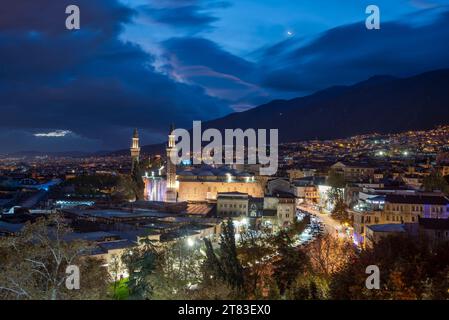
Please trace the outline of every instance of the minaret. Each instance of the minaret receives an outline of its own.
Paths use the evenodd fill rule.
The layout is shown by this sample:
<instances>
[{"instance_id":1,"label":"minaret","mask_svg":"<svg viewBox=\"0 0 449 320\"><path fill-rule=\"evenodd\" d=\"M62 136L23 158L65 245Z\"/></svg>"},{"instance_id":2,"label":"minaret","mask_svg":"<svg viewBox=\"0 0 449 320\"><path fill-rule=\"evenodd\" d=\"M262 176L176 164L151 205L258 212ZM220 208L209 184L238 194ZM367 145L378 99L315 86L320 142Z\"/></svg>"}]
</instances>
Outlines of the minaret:
<instances>
[{"instance_id":1,"label":"minaret","mask_svg":"<svg viewBox=\"0 0 449 320\"><path fill-rule=\"evenodd\" d=\"M139 162L140 150L139 142L139 138L137 129L134 129L133 137L132 140L132 144L130 149L132 164L132 170L133 170L135 162Z\"/></svg>"},{"instance_id":2,"label":"minaret","mask_svg":"<svg viewBox=\"0 0 449 320\"><path fill-rule=\"evenodd\" d=\"M168 144L166 149L167 153L167 165L166 173L167 171L166 188L166 202L177 202L176 179L176 164L170 160L175 157L177 153L177 150L175 144L175 136L173 133L174 129L174 125L172 124L169 131L168 140Z\"/></svg>"}]
</instances>

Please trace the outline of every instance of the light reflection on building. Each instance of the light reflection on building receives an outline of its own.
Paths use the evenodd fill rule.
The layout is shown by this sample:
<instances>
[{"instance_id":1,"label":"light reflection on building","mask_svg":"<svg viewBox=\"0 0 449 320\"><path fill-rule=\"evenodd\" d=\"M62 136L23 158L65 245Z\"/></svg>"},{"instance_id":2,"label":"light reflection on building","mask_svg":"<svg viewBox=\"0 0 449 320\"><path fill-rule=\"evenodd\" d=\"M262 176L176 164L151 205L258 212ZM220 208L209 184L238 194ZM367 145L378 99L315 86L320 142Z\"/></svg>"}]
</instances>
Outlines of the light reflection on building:
<instances>
[{"instance_id":1,"label":"light reflection on building","mask_svg":"<svg viewBox=\"0 0 449 320\"><path fill-rule=\"evenodd\" d=\"M166 187L166 181L167 180L162 177L158 176L150 176L144 178L145 186L145 199L148 201L165 201Z\"/></svg>"}]
</instances>

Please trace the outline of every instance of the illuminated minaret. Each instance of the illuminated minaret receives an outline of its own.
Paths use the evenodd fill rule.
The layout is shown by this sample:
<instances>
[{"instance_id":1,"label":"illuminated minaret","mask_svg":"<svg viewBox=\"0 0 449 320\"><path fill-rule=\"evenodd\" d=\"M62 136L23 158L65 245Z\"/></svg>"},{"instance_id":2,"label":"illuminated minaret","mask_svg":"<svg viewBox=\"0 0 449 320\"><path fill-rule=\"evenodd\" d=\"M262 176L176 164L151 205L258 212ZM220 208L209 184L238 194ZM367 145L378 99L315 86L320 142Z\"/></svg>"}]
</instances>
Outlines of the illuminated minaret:
<instances>
[{"instance_id":1,"label":"illuminated minaret","mask_svg":"<svg viewBox=\"0 0 449 320\"><path fill-rule=\"evenodd\" d=\"M139 138L137 129L134 129L134 132L132 140L132 144L130 150L132 162L132 171L134 167L134 163L139 162L140 150L139 142Z\"/></svg>"},{"instance_id":2,"label":"illuminated minaret","mask_svg":"<svg viewBox=\"0 0 449 320\"><path fill-rule=\"evenodd\" d=\"M168 140L168 144L166 149L167 153L167 170L166 168L167 175L166 184L166 202L177 202L176 179L176 164L171 161L176 155L177 151L175 144L175 136L173 133L174 129L174 125L172 124L169 131Z\"/></svg>"}]
</instances>

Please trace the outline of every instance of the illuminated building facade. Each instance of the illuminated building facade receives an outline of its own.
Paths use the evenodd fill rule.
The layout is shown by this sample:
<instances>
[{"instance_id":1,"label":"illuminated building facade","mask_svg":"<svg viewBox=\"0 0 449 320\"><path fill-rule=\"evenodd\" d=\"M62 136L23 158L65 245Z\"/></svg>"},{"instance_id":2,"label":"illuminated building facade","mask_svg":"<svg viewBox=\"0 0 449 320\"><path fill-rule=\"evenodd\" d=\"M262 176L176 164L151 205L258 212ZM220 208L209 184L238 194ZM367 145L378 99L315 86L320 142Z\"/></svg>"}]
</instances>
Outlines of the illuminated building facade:
<instances>
[{"instance_id":1,"label":"illuminated building facade","mask_svg":"<svg viewBox=\"0 0 449 320\"><path fill-rule=\"evenodd\" d=\"M237 192L247 194L253 197L263 197L264 193L262 185L250 174L225 167L214 168L206 166L191 169L178 173L178 197L179 201L205 201L216 200L218 193L224 193Z\"/></svg>"},{"instance_id":2,"label":"illuminated building facade","mask_svg":"<svg viewBox=\"0 0 449 320\"><path fill-rule=\"evenodd\" d=\"M144 194L145 200L150 201L157 201L161 202L165 201L166 195L166 190L167 182L165 178L158 175L156 176L153 171L150 176L148 174L144 177L145 189Z\"/></svg>"}]
</instances>

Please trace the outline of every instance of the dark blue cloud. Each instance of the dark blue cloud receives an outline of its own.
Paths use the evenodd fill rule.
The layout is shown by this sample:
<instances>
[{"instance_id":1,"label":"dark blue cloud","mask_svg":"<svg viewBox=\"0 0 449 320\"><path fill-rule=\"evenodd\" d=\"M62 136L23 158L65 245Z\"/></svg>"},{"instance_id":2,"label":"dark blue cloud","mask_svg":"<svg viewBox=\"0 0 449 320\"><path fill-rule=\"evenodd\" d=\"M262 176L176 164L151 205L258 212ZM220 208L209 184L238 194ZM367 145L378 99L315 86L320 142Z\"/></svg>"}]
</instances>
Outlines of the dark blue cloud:
<instances>
[{"instance_id":1,"label":"dark blue cloud","mask_svg":"<svg viewBox=\"0 0 449 320\"><path fill-rule=\"evenodd\" d=\"M247 15L257 16L260 12L252 12L252 3L237 4L229 10L221 10L229 6L229 1L183 0L149 0L142 6L142 0L132 8L118 0L7 0L0 11L0 151L27 149L65 150L72 149L109 149L127 147L133 127L139 127L145 143L162 141L166 137L167 123L174 121L178 126L189 127L193 119L209 119L219 117L234 109L240 111L276 98L286 98L309 93L333 85L354 83L378 74L403 76L449 66L449 14L445 7L423 6L431 8L405 17L398 21L382 22L382 30L366 31L364 21L331 29L311 39L300 34L268 48L264 47L251 57L240 54L254 49L252 43L246 43L246 47L232 48L224 38L230 34L220 35L219 26L223 27L222 13L235 9L241 19ZM65 29L65 6L76 3L81 9L81 30L73 32ZM233 26L244 33L256 25L265 25L265 16L261 15L259 23L246 25L242 19ZM35 133L50 132L57 130L71 130L65 137L35 137ZM282 28L293 18L284 14L279 15L266 25L275 24ZM331 1L332 6L326 9L335 12L342 2ZM134 35L142 46L126 41L130 34ZM364 12L357 2L357 10L363 19ZM288 2L288 8L292 10L299 5ZM126 26L136 28L126 34ZM273 0L270 7L274 9L278 2ZM225 19L228 23L233 16L228 14ZM350 15L342 11L341 17ZM316 10L310 15L320 15Z\"/></svg>"},{"instance_id":2,"label":"dark blue cloud","mask_svg":"<svg viewBox=\"0 0 449 320\"><path fill-rule=\"evenodd\" d=\"M255 64L223 50L220 46L213 42L203 38L186 37L182 38L172 38L162 43L162 46L167 56L174 56L178 61L184 65L200 66L204 66L224 74L230 74L246 80L250 80L255 70Z\"/></svg>"},{"instance_id":3,"label":"dark blue cloud","mask_svg":"<svg viewBox=\"0 0 449 320\"><path fill-rule=\"evenodd\" d=\"M119 33L122 24L130 20L133 12L110 0L91 1L87 0L69 2L81 6L81 31L65 31L65 9L60 2L45 0L34 6L35 11L43 5L55 15L48 16L44 14L30 24L28 29L23 21L4 21L0 35L0 108L2 115L0 119L0 138L9 137L8 131L14 130L21 139L15 140L2 139L2 152L28 146L23 141L26 137L37 147L57 149L67 145L68 138L79 143L80 149L105 149L120 148L128 145L133 126L140 128L145 142L159 142L165 137L168 123L174 122L181 126L190 126L193 119L211 119L225 114L230 111L223 101L209 96L198 86L179 83L156 71L152 68L153 57L136 45L119 40ZM31 134L44 130L71 130L73 135L58 138L36 137ZM32 11L34 2L10 0L13 13ZM7 16L9 7L5 7L0 17ZM101 22L101 27L96 25Z\"/></svg>"},{"instance_id":4,"label":"dark blue cloud","mask_svg":"<svg viewBox=\"0 0 449 320\"><path fill-rule=\"evenodd\" d=\"M260 102L267 100L267 92L257 84L258 79L255 77L258 65L230 53L225 50L212 41L196 37L184 37L182 38L172 38L162 43L162 48L164 52L163 56L166 62L165 68L168 73L180 78L184 81L198 85L205 89L208 94L228 101L233 105L238 105L240 109L245 105L248 107Z\"/></svg>"},{"instance_id":5,"label":"dark blue cloud","mask_svg":"<svg viewBox=\"0 0 449 320\"><path fill-rule=\"evenodd\" d=\"M324 33L314 40L305 44L303 40L297 41L289 40L266 50L259 64L262 81L261 85L277 90L302 93L310 92L338 84L349 84L364 80L374 75L383 75L406 76L434 69L449 67L449 12L446 8L435 10L427 10L405 17L406 21L388 22L381 23L381 30L366 30L364 22L334 28Z\"/></svg>"},{"instance_id":6,"label":"dark blue cloud","mask_svg":"<svg viewBox=\"0 0 449 320\"><path fill-rule=\"evenodd\" d=\"M212 13L216 9L223 9L229 7L230 3L226 1L194 0L164 0L162 1L152 1L147 5L140 6L138 10L142 14L148 17L151 21L167 25L177 29L181 29L185 32L194 33L209 30L213 28L213 23L220 19Z\"/></svg>"}]
</instances>

